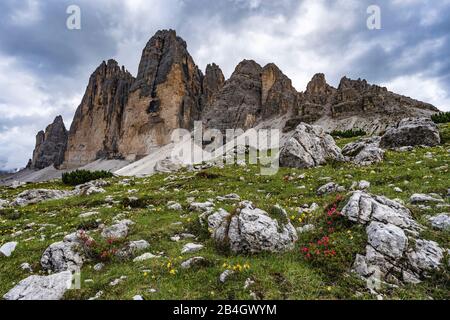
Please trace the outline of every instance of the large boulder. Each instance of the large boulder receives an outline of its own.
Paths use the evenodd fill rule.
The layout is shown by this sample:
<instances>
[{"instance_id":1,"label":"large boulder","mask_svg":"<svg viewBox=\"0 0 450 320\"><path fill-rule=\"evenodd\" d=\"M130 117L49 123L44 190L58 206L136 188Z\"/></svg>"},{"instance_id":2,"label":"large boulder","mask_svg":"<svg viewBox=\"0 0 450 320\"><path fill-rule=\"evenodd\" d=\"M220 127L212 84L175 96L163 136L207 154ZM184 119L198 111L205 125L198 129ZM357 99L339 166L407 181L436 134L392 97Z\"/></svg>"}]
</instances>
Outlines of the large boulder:
<instances>
[{"instance_id":1,"label":"large boulder","mask_svg":"<svg viewBox=\"0 0 450 320\"><path fill-rule=\"evenodd\" d=\"M73 276L70 270L56 274L47 276L31 276L22 281L2 297L6 300L61 300L67 290L71 288Z\"/></svg>"},{"instance_id":2,"label":"large boulder","mask_svg":"<svg viewBox=\"0 0 450 320\"><path fill-rule=\"evenodd\" d=\"M273 213L277 216L274 220L267 212L253 207L253 203L247 202L241 202L237 213L233 215L221 210L211 215L208 220L210 230L213 238L220 247L228 248L235 253L282 252L292 250L298 238L296 230L290 222L285 211L279 207L275 208Z\"/></svg>"},{"instance_id":3,"label":"large boulder","mask_svg":"<svg viewBox=\"0 0 450 320\"><path fill-rule=\"evenodd\" d=\"M356 191L351 196L345 207L343 208L342 213L344 215L351 221L365 225L373 221L394 225L406 230L411 234L415 234L420 230L420 226L412 217L411 211L399 203L382 196L371 195L361 191Z\"/></svg>"},{"instance_id":4,"label":"large boulder","mask_svg":"<svg viewBox=\"0 0 450 320\"><path fill-rule=\"evenodd\" d=\"M280 158L280 165L284 167L303 168L310 168L325 164L329 161L345 161L340 149L336 144L333 138L329 135L320 127L301 123L287 141L286 145L281 149Z\"/></svg>"},{"instance_id":5,"label":"large boulder","mask_svg":"<svg viewBox=\"0 0 450 320\"><path fill-rule=\"evenodd\" d=\"M365 255L357 255L353 268L356 273L366 280L370 289L378 289L377 285L384 283L398 285L404 283L418 283L428 276L429 272L433 270L440 270L444 261L444 251L437 243L419 238L419 231L423 228L415 222L409 209L396 202L380 196L371 195L357 190L350 198L341 213L352 221L367 226L366 231L368 239Z\"/></svg>"},{"instance_id":6,"label":"large boulder","mask_svg":"<svg viewBox=\"0 0 450 320\"><path fill-rule=\"evenodd\" d=\"M431 147L439 145L441 141L437 125L430 119L426 118L407 118L402 120L395 126L387 130L387 132L382 136L380 144L381 147L386 149L403 147L408 146L431 146Z\"/></svg>"},{"instance_id":7,"label":"large boulder","mask_svg":"<svg viewBox=\"0 0 450 320\"><path fill-rule=\"evenodd\" d=\"M381 139L381 137L370 137L368 138L363 138L355 142L346 145L342 150L343 155L350 158L351 161L357 165L361 166L365 166L370 165L383 161L385 151L379 147Z\"/></svg>"},{"instance_id":8,"label":"large boulder","mask_svg":"<svg viewBox=\"0 0 450 320\"><path fill-rule=\"evenodd\" d=\"M41 265L44 270L55 272L60 272L67 271L75 272L80 270L85 259L83 252L83 244L84 244L81 233L74 233L65 237L63 241L52 244L47 248L41 258Z\"/></svg>"}]
</instances>

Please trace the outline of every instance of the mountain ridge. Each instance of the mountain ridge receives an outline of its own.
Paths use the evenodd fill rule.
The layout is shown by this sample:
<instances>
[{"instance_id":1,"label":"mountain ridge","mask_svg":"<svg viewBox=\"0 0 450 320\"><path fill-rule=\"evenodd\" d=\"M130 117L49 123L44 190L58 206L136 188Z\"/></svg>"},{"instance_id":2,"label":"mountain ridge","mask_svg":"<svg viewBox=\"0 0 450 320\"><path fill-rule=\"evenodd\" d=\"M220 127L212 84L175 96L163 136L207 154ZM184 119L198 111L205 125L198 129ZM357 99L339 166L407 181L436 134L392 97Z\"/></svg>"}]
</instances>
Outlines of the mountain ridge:
<instances>
[{"instance_id":1,"label":"mountain ridge","mask_svg":"<svg viewBox=\"0 0 450 320\"><path fill-rule=\"evenodd\" d=\"M67 169L80 167L100 159L123 159L133 162L151 154L169 142L172 131L179 128L191 130L195 121L203 120L206 127L223 130L240 128L246 130L270 119L282 116L288 118L279 128L287 132L301 122L320 125L327 130L360 128L371 134L383 132L393 123L407 117L429 117L439 110L432 105L390 92L387 88L369 84L366 80L352 80L343 76L337 88L330 86L322 73L314 75L303 92L296 91L289 78L273 62L263 66L252 60L244 60L238 64L230 77L226 80L220 67L213 63L208 65L203 74L188 51L187 43L172 30L159 30L148 42L143 50L137 76L133 76L115 60L104 61L91 76L83 100L78 108L68 135L63 161L57 160L54 164Z\"/></svg>"}]
</instances>

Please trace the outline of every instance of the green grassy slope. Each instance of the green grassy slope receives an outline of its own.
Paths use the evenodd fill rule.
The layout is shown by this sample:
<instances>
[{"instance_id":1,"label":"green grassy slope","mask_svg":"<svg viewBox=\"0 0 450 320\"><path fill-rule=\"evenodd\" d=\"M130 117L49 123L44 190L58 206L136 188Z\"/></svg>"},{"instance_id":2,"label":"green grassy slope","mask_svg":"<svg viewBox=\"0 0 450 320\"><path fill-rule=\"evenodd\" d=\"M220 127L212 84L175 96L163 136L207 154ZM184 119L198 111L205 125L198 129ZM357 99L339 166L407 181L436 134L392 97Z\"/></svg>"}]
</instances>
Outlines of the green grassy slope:
<instances>
[{"instance_id":1,"label":"green grassy slope","mask_svg":"<svg viewBox=\"0 0 450 320\"><path fill-rule=\"evenodd\" d=\"M148 299L251 299L250 290L263 299L375 299L365 288L365 284L348 271L357 253L365 251L365 233L361 228L342 221L334 222L335 231L330 240L337 255L307 260L301 249L313 241L318 241L327 231L325 208L336 200L337 194L318 197L315 191L326 182L326 177L348 189L353 181L366 180L372 183L369 192L403 200L406 204L413 193L438 193L445 196L450 185L449 163L450 159L450 125L441 125L444 146L426 149L419 148L409 153L387 152L385 162L370 167L358 168L350 164L336 164L307 170L281 169L275 176L260 176L257 166L216 168L207 169L204 174L181 172L173 175L174 179L166 179L169 175L157 175L143 179L134 179L133 186L123 186L117 183L120 179L112 178L106 194L99 194L88 197L77 197L20 208L16 211L0 210L0 245L10 241L18 241L19 245L11 258L0 258L0 295L2 296L21 280L30 275L19 267L24 262L30 263L37 274L41 273L39 261L44 250L81 226L95 225L93 220L100 219L108 226L119 213L134 221L128 240L147 240L151 246L149 251L155 254L162 252L164 257L139 263L109 259L105 260L106 267L98 273L92 267L101 260L97 257L83 266L81 289L67 292L66 299L86 299L93 296L99 291L104 291L103 299L129 299L138 294ZM315 231L301 235L295 250L285 254L263 254L252 256L230 255L217 250L198 223L198 214L189 212L187 198L194 197L198 202L235 192L243 199L253 201L257 207L268 210L277 203L288 211L292 223L297 227L312 223L318 226ZM445 270L419 285L383 290L386 299L435 299L450 298L450 270ZM176 242L169 240L172 236L185 231L194 233L205 246L204 250L196 254L180 256L181 247L192 240ZM38 188L68 189L59 182L28 185L15 190L0 187L0 198L10 200L25 189ZM189 270L181 270L180 263L192 256L204 256L209 265ZM425 237L436 241L445 248L450 248L450 236L448 232L430 231L423 232ZM425 216L441 213L443 209L420 210L411 208L416 219L427 226ZM316 202L321 208L312 214L298 216L296 208ZM140 199L133 209L123 205L130 189L136 189L137 193L132 195ZM223 285L218 280L219 274L231 267L238 272ZM183 213L167 210L167 202L173 200L183 205ZM99 215L85 222L77 216L88 211L98 211ZM122 276L128 278L115 287L108 285L111 281ZM108 194L118 202L109 208L104 200ZM233 203L216 203L216 208L233 209ZM244 282L249 278L256 282L248 289L244 289ZM355 139L342 139L337 142L342 146ZM25 232L13 239L12 234L20 230ZM402 193L394 192L394 186L402 188ZM433 152L433 158L424 157L427 152ZM51 224L42 230L40 224ZM304 174L304 180L298 177Z\"/></svg>"}]
</instances>

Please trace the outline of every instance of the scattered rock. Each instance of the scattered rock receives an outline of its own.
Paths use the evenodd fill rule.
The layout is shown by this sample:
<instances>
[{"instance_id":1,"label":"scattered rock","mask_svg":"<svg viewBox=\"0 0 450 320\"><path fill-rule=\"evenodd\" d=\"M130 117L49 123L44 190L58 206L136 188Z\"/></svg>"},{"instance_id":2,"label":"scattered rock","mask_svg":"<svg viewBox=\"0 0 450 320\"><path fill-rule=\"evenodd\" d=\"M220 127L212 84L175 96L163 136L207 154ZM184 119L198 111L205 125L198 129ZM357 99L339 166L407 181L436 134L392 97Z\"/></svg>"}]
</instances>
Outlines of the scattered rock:
<instances>
[{"instance_id":1,"label":"scattered rock","mask_svg":"<svg viewBox=\"0 0 450 320\"><path fill-rule=\"evenodd\" d=\"M85 259L82 251L83 243L80 237L80 233L74 233L65 237L63 241L52 244L46 249L41 258L41 265L44 270L55 272L70 271L74 272L80 270L83 264Z\"/></svg>"},{"instance_id":2,"label":"scattered rock","mask_svg":"<svg viewBox=\"0 0 450 320\"><path fill-rule=\"evenodd\" d=\"M61 300L66 292L71 286L73 277L71 271L65 271L57 274L46 276L31 276L22 281L6 294L2 297L6 300Z\"/></svg>"},{"instance_id":3,"label":"scattered rock","mask_svg":"<svg viewBox=\"0 0 450 320\"><path fill-rule=\"evenodd\" d=\"M339 185L333 182L331 182L322 186L317 190L317 194L320 195L324 195L339 192L344 192L346 191L345 187Z\"/></svg>"},{"instance_id":4,"label":"scattered rock","mask_svg":"<svg viewBox=\"0 0 450 320\"><path fill-rule=\"evenodd\" d=\"M232 193L234 194L230 194L223 196L219 196L215 199L220 202L229 201L240 201L241 199L239 195Z\"/></svg>"},{"instance_id":5,"label":"scattered rock","mask_svg":"<svg viewBox=\"0 0 450 320\"><path fill-rule=\"evenodd\" d=\"M167 205L167 209L175 211L182 211L183 209L181 205L181 204L178 203L173 201L169 201Z\"/></svg>"},{"instance_id":6,"label":"scattered rock","mask_svg":"<svg viewBox=\"0 0 450 320\"><path fill-rule=\"evenodd\" d=\"M146 249L150 247L150 245L147 241L143 240L138 240L140 241L134 241L130 242L127 246L118 251L116 255L121 258L124 259L128 259L132 257L137 253Z\"/></svg>"},{"instance_id":7,"label":"scattered rock","mask_svg":"<svg viewBox=\"0 0 450 320\"><path fill-rule=\"evenodd\" d=\"M3 209L9 205L9 202L5 200L1 199L0 200L0 210Z\"/></svg>"},{"instance_id":8,"label":"scattered rock","mask_svg":"<svg viewBox=\"0 0 450 320\"><path fill-rule=\"evenodd\" d=\"M371 185L371 183L367 181L363 180L359 182L354 182L351 187L351 190L361 190L363 191L369 189Z\"/></svg>"},{"instance_id":9,"label":"scattered rock","mask_svg":"<svg viewBox=\"0 0 450 320\"><path fill-rule=\"evenodd\" d=\"M121 277L112 281L111 281L109 285L114 287L115 286L119 285L121 283L127 279L127 277L125 276L121 276Z\"/></svg>"},{"instance_id":10,"label":"scattered rock","mask_svg":"<svg viewBox=\"0 0 450 320\"><path fill-rule=\"evenodd\" d=\"M402 193L403 191L401 188L397 187L396 188L395 186L394 191L398 193Z\"/></svg>"},{"instance_id":11,"label":"scattered rock","mask_svg":"<svg viewBox=\"0 0 450 320\"><path fill-rule=\"evenodd\" d=\"M133 298L134 301L144 301L145 299L140 295L135 295Z\"/></svg>"},{"instance_id":12,"label":"scattered rock","mask_svg":"<svg viewBox=\"0 0 450 320\"><path fill-rule=\"evenodd\" d=\"M251 286L255 284L255 281L251 280L253 279L247 278L244 285L244 290L246 290L250 288Z\"/></svg>"},{"instance_id":13,"label":"scattered rock","mask_svg":"<svg viewBox=\"0 0 450 320\"><path fill-rule=\"evenodd\" d=\"M199 212L212 212L214 205L213 203L208 201L203 203L194 202L190 204L190 211Z\"/></svg>"},{"instance_id":14,"label":"scattered rock","mask_svg":"<svg viewBox=\"0 0 450 320\"><path fill-rule=\"evenodd\" d=\"M411 204L431 203L444 203L444 200L438 195L428 194L430 195L422 194L413 194L410 199Z\"/></svg>"},{"instance_id":15,"label":"scattered rock","mask_svg":"<svg viewBox=\"0 0 450 320\"><path fill-rule=\"evenodd\" d=\"M101 179L93 181L89 182L75 187L74 194L77 195L89 196L93 194L103 193L107 192L102 188L109 185L110 184L106 181Z\"/></svg>"},{"instance_id":16,"label":"scattered rock","mask_svg":"<svg viewBox=\"0 0 450 320\"><path fill-rule=\"evenodd\" d=\"M98 212L89 212L81 214L80 213L79 218L85 219L86 218L90 218L94 216L98 215Z\"/></svg>"},{"instance_id":17,"label":"scattered rock","mask_svg":"<svg viewBox=\"0 0 450 320\"><path fill-rule=\"evenodd\" d=\"M280 157L280 165L284 167L299 168L310 168L325 164L330 161L345 161L340 149L338 148L333 138L329 135L320 127L301 123L295 130L285 145L281 150Z\"/></svg>"},{"instance_id":18,"label":"scattered rock","mask_svg":"<svg viewBox=\"0 0 450 320\"><path fill-rule=\"evenodd\" d=\"M104 270L102 269L106 266L105 265L104 263L99 263L97 264L93 267L95 271L100 272L98 271Z\"/></svg>"},{"instance_id":19,"label":"scattered rock","mask_svg":"<svg viewBox=\"0 0 450 320\"><path fill-rule=\"evenodd\" d=\"M381 148L387 149L394 148L398 148L408 146L428 146L433 147L439 145L441 142L439 131L437 126L431 119L425 118L407 118L402 120L395 126L387 130L387 131L382 137L380 143Z\"/></svg>"},{"instance_id":20,"label":"scattered rock","mask_svg":"<svg viewBox=\"0 0 450 320\"><path fill-rule=\"evenodd\" d=\"M88 299L90 301L97 300L99 299L103 296L104 292L102 291L98 291L100 292L97 292L95 296Z\"/></svg>"},{"instance_id":21,"label":"scattered rock","mask_svg":"<svg viewBox=\"0 0 450 320\"><path fill-rule=\"evenodd\" d=\"M129 230L129 226L135 225L133 224L135 223L130 220L123 220L119 222L118 223L104 229L101 234L103 238L108 239L119 239L126 238L128 235Z\"/></svg>"},{"instance_id":22,"label":"scattered rock","mask_svg":"<svg viewBox=\"0 0 450 320\"><path fill-rule=\"evenodd\" d=\"M35 204L45 201L50 200L57 200L65 198L70 196L71 194L70 192L58 190L38 189L30 189L32 190L27 190L19 194L17 198L13 201L12 206L19 206L23 207L28 205Z\"/></svg>"},{"instance_id":23,"label":"scattered rock","mask_svg":"<svg viewBox=\"0 0 450 320\"><path fill-rule=\"evenodd\" d=\"M219 281L224 284L231 276L235 274L235 272L231 270L225 270L219 277Z\"/></svg>"},{"instance_id":24,"label":"scattered rock","mask_svg":"<svg viewBox=\"0 0 450 320\"><path fill-rule=\"evenodd\" d=\"M18 244L18 242L8 242L0 247L0 256L10 257L15 250Z\"/></svg>"},{"instance_id":25,"label":"scattered rock","mask_svg":"<svg viewBox=\"0 0 450 320\"><path fill-rule=\"evenodd\" d=\"M300 227L296 229L299 235L300 234L307 233L312 231L315 230L315 226L310 224L306 225L302 227Z\"/></svg>"},{"instance_id":26,"label":"scattered rock","mask_svg":"<svg viewBox=\"0 0 450 320\"><path fill-rule=\"evenodd\" d=\"M28 263L22 263L20 267L23 271L28 271L26 272L32 273L33 271L31 265Z\"/></svg>"},{"instance_id":27,"label":"scattered rock","mask_svg":"<svg viewBox=\"0 0 450 320\"><path fill-rule=\"evenodd\" d=\"M133 262L141 262L153 259L160 258L160 256L157 256L150 253L145 253L140 256L134 259Z\"/></svg>"},{"instance_id":28,"label":"scattered rock","mask_svg":"<svg viewBox=\"0 0 450 320\"><path fill-rule=\"evenodd\" d=\"M200 251L204 248L204 246L200 244L188 243L183 248L181 253L183 254L187 254L194 253Z\"/></svg>"},{"instance_id":29,"label":"scattered rock","mask_svg":"<svg viewBox=\"0 0 450 320\"><path fill-rule=\"evenodd\" d=\"M429 218L429 222L430 222L433 228L440 230L445 230L450 231L450 215L445 213L444 213L437 216Z\"/></svg>"},{"instance_id":30,"label":"scattered rock","mask_svg":"<svg viewBox=\"0 0 450 320\"><path fill-rule=\"evenodd\" d=\"M200 266L202 266L206 264L206 259L202 257L196 257L189 259L181 264L181 268L184 269L189 269L193 267Z\"/></svg>"},{"instance_id":31,"label":"scattered rock","mask_svg":"<svg viewBox=\"0 0 450 320\"><path fill-rule=\"evenodd\" d=\"M257 253L266 251L271 252L279 252L292 250L295 243L298 239L296 231L290 222L285 211L279 207L274 208L276 219L272 219L267 212L256 208L249 202L241 202L239 205L239 212L232 216L224 211L220 211L212 215L208 219L209 225L213 238L219 246L228 248L235 253Z\"/></svg>"}]
</instances>

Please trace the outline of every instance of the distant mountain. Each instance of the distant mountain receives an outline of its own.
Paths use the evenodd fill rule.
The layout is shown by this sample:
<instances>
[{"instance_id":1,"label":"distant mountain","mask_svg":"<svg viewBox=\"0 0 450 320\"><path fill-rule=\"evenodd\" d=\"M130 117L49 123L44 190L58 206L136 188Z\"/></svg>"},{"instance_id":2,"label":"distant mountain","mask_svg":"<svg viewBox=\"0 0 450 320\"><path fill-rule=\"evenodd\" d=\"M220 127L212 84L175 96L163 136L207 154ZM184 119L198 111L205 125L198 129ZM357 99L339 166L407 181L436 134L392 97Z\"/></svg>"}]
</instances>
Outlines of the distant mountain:
<instances>
[{"instance_id":1,"label":"distant mountain","mask_svg":"<svg viewBox=\"0 0 450 320\"><path fill-rule=\"evenodd\" d=\"M179 128L192 129L195 121L202 120L206 127L223 130L240 128L249 129L261 123L275 124L286 133L301 122L320 125L328 131L358 128L370 133L380 133L392 124L406 117L429 117L440 110L431 105L390 92L385 88L369 84L364 79L352 80L344 77L337 88L328 85L323 74L318 74L313 77L305 92L297 92L290 80L275 64L269 64L263 67L251 59L240 62L231 77L226 82L219 65L209 64L204 75L198 68L188 51L186 42L172 30L163 30L157 32L149 41L143 51L136 78L114 60L102 63L91 76L83 99L75 115L70 131L66 132L60 116L45 132L39 132L33 158L29 164L29 168L40 169L52 165L68 168L80 167L98 159L123 159L134 161L150 154L170 142L170 136L173 130ZM284 121L270 121L281 117Z\"/></svg>"}]
</instances>

